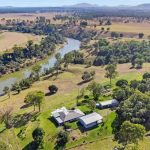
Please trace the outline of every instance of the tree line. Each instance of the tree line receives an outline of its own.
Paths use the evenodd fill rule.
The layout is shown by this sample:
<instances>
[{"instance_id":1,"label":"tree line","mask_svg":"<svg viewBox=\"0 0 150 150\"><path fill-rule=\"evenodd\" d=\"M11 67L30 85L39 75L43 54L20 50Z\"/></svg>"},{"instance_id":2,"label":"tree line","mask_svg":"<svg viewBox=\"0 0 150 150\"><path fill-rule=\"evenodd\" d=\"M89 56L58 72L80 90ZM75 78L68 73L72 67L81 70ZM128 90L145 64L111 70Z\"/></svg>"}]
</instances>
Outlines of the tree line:
<instances>
[{"instance_id":1,"label":"tree line","mask_svg":"<svg viewBox=\"0 0 150 150\"><path fill-rule=\"evenodd\" d=\"M113 63L117 63L121 64L126 63L132 63L132 67L137 68L137 69L142 68L143 63L146 62L150 62L150 42L145 41L143 40L142 42L134 41L116 42L112 44L111 44L105 39L100 39L99 42L94 45L95 49L95 53L96 57L93 63L95 66L99 66L106 65L113 62Z\"/></svg>"},{"instance_id":2,"label":"tree line","mask_svg":"<svg viewBox=\"0 0 150 150\"><path fill-rule=\"evenodd\" d=\"M19 71L20 69L32 64L33 59L40 60L45 58L49 55L50 55L54 52L56 44L61 44L65 41L64 40L63 36L56 32L54 33L49 34L46 38L42 39L42 40L38 46L38 44L34 44L33 41L28 41L28 42L25 47L22 47L16 46L13 48L13 52L11 52L5 53L0 56L0 74L2 75L7 73L16 72L14 71Z\"/></svg>"}]
</instances>

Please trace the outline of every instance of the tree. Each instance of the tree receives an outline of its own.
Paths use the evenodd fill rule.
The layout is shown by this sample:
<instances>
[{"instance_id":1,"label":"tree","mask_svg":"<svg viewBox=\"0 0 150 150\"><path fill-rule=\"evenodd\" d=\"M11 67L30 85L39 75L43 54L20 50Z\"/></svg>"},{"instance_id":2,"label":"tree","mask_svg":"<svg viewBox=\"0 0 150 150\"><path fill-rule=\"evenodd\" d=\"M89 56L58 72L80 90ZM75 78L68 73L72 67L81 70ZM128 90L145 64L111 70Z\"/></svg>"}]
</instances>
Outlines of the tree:
<instances>
[{"instance_id":1,"label":"tree","mask_svg":"<svg viewBox=\"0 0 150 150\"><path fill-rule=\"evenodd\" d=\"M95 101L91 100L90 100L88 104L89 108L90 108L91 112L94 111L94 110L96 106L96 105Z\"/></svg>"},{"instance_id":2,"label":"tree","mask_svg":"<svg viewBox=\"0 0 150 150\"><path fill-rule=\"evenodd\" d=\"M45 133L43 129L41 128L37 128L32 132L32 136L34 140L34 147L36 150L41 149L43 149L43 145L44 141L43 141Z\"/></svg>"},{"instance_id":3,"label":"tree","mask_svg":"<svg viewBox=\"0 0 150 150\"><path fill-rule=\"evenodd\" d=\"M60 68L61 70L61 54L59 53L58 52L55 56L56 60L56 62L54 66L54 67L56 70L57 71L56 76L57 78Z\"/></svg>"},{"instance_id":4,"label":"tree","mask_svg":"<svg viewBox=\"0 0 150 150\"><path fill-rule=\"evenodd\" d=\"M119 34L115 32L111 32L111 37L114 38L118 38L119 36Z\"/></svg>"},{"instance_id":5,"label":"tree","mask_svg":"<svg viewBox=\"0 0 150 150\"><path fill-rule=\"evenodd\" d=\"M93 97L96 102L103 93L104 93L104 87L101 85L95 82L93 82L89 84L87 88L90 92L92 92Z\"/></svg>"},{"instance_id":6,"label":"tree","mask_svg":"<svg viewBox=\"0 0 150 150\"><path fill-rule=\"evenodd\" d=\"M100 29L103 31L106 29L103 27Z\"/></svg>"},{"instance_id":7,"label":"tree","mask_svg":"<svg viewBox=\"0 0 150 150\"><path fill-rule=\"evenodd\" d=\"M128 85L128 81L124 79L121 79L116 82L116 86L124 88L125 87Z\"/></svg>"},{"instance_id":8,"label":"tree","mask_svg":"<svg viewBox=\"0 0 150 150\"><path fill-rule=\"evenodd\" d=\"M130 87L134 89L134 90L137 89L138 85L139 87L140 81L135 80L131 80L130 85Z\"/></svg>"},{"instance_id":9,"label":"tree","mask_svg":"<svg viewBox=\"0 0 150 150\"><path fill-rule=\"evenodd\" d=\"M82 80L87 81L89 81L91 78L91 74L90 73L86 71L87 72L84 72L82 76Z\"/></svg>"},{"instance_id":10,"label":"tree","mask_svg":"<svg viewBox=\"0 0 150 150\"><path fill-rule=\"evenodd\" d=\"M141 40L144 36L144 33L139 33L139 37Z\"/></svg>"},{"instance_id":11,"label":"tree","mask_svg":"<svg viewBox=\"0 0 150 150\"><path fill-rule=\"evenodd\" d=\"M113 94L113 98L119 101L120 102L125 100L129 98L132 94L132 90L130 88L126 87L127 88L120 88L114 89Z\"/></svg>"},{"instance_id":12,"label":"tree","mask_svg":"<svg viewBox=\"0 0 150 150\"><path fill-rule=\"evenodd\" d=\"M98 46L96 47L108 46L109 45L109 41L107 41L107 40L102 38L102 40L101 38L98 42ZM96 45L95 44L95 46L96 46Z\"/></svg>"},{"instance_id":13,"label":"tree","mask_svg":"<svg viewBox=\"0 0 150 150\"><path fill-rule=\"evenodd\" d=\"M148 90L147 85L143 83L140 83L138 86L138 90L143 93L147 92Z\"/></svg>"},{"instance_id":14,"label":"tree","mask_svg":"<svg viewBox=\"0 0 150 150\"><path fill-rule=\"evenodd\" d=\"M116 65L112 64L108 64L110 65L107 65L106 69L105 67L106 73L105 75L107 79L108 77L110 80L110 86L112 83L112 79L116 77L117 76L117 72L116 69L117 69Z\"/></svg>"},{"instance_id":15,"label":"tree","mask_svg":"<svg viewBox=\"0 0 150 150\"><path fill-rule=\"evenodd\" d=\"M68 69L69 62L70 63L71 63L73 59L73 54L72 53L68 53L64 55L64 61L65 65L64 66Z\"/></svg>"},{"instance_id":16,"label":"tree","mask_svg":"<svg viewBox=\"0 0 150 150\"><path fill-rule=\"evenodd\" d=\"M6 86L6 88L5 86L3 90L4 94L7 94L10 99L10 91L9 87Z\"/></svg>"},{"instance_id":17,"label":"tree","mask_svg":"<svg viewBox=\"0 0 150 150\"><path fill-rule=\"evenodd\" d=\"M58 91L58 87L54 85L50 85L49 88L50 94L54 94Z\"/></svg>"},{"instance_id":18,"label":"tree","mask_svg":"<svg viewBox=\"0 0 150 150\"><path fill-rule=\"evenodd\" d=\"M144 125L147 123L148 123L149 119L150 100L150 98L146 95L138 91L134 91L136 92L132 95L126 100L121 102L117 110L118 117L120 120L120 122L127 121L129 121L133 123L136 123Z\"/></svg>"},{"instance_id":19,"label":"tree","mask_svg":"<svg viewBox=\"0 0 150 150\"><path fill-rule=\"evenodd\" d=\"M121 128L118 135L118 139L119 143L123 143L121 144L125 147L129 144L138 144L139 140L142 140L146 131L145 130L144 126L138 124L134 124L128 121L125 121L121 126Z\"/></svg>"},{"instance_id":20,"label":"tree","mask_svg":"<svg viewBox=\"0 0 150 150\"><path fill-rule=\"evenodd\" d=\"M57 146L61 147L65 147L65 146L69 139L68 134L68 133L64 131L60 131L57 136L57 141L56 142Z\"/></svg>"},{"instance_id":21,"label":"tree","mask_svg":"<svg viewBox=\"0 0 150 150\"><path fill-rule=\"evenodd\" d=\"M135 61L136 69L141 69L143 67L144 59L142 58L136 58Z\"/></svg>"},{"instance_id":22,"label":"tree","mask_svg":"<svg viewBox=\"0 0 150 150\"><path fill-rule=\"evenodd\" d=\"M39 65L35 65L32 69L32 70L35 74L38 79L39 79L39 75L40 76L39 74L41 69L41 66Z\"/></svg>"},{"instance_id":23,"label":"tree","mask_svg":"<svg viewBox=\"0 0 150 150\"><path fill-rule=\"evenodd\" d=\"M26 97L25 98L24 102L30 104L32 104L34 107L34 112L35 110L35 106L38 106L39 108L39 113L41 109L41 104L43 101L45 96L43 92L41 91L36 91L28 93Z\"/></svg>"},{"instance_id":24,"label":"tree","mask_svg":"<svg viewBox=\"0 0 150 150\"><path fill-rule=\"evenodd\" d=\"M120 36L121 39L124 35L123 33L120 33L119 37Z\"/></svg>"},{"instance_id":25,"label":"tree","mask_svg":"<svg viewBox=\"0 0 150 150\"><path fill-rule=\"evenodd\" d=\"M61 54L59 53L58 52L55 56L56 59L59 63L61 60Z\"/></svg>"},{"instance_id":26,"label":"tree","mask_svg":"<svg viewBox=\"0 0 150 150\"><path fill-rule=\"evenodd\" d=\"M107 32L110 31L110 28L107 28Z\"/></svg>"},{"instance_id":27,"label":"tree","mask_svg":"<svg viewBox=\"0 0 150 150\"><path fill-rule=\"evenodd\" d=\"M18 83L14 83L16 84L12 85L12 91L17 91L18 95L20 93L22 89L21 88L19 84Z\"/></svg>"},{"instance_id":28,"label":"tree","mask_svg":"<svg viewBox=\"0 0 150 150\"><path fill-rule=\"evenodd\" d=\"M12 107L5 107L7 108L3 108L0 112L0 123L3 123L4 122L7 129L8 127L8 129L12 127L12 121L11 123L12 119L12 109L13 111Z\"/></svg>"},{"instance_id":29,"label":"tree","mask_svg":"<svg viewBox=\"0 0 150 150\"><path fill-rule=\"evenodd\" d=\"M81 21L83 22L80 22L80 26L85 27L89 24L85 21Z\"/></svg>"},{"instance_id":30,"label":"tree","mask_svg":"<svg viewBox=\"0 0 150 150\"><path fill-rule=\"evenodd\" d=\"M147 72L143 74L143 79L150 79L150 73L148 72Z\"/></svg>"},{"instance_id":31,"label":"tree","mask_svg":"<svg viewBox=\"0 0 150 150\"><path fill-rule=\"evenodd\" d=\"M31 87L32 83L32 81L28 78L24 79L22 79L19 84L21 88L22 89L26 89Z\"/></svg>"}]
</instances>

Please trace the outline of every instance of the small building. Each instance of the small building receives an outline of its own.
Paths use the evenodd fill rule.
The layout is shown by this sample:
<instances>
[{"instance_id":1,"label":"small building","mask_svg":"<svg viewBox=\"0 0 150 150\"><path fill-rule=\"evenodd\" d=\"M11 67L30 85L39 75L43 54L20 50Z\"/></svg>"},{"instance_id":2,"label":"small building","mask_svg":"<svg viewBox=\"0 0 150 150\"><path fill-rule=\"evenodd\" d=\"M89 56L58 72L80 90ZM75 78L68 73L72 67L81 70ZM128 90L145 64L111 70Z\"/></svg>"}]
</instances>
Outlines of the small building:
<instances>
[{"instance_id":1,"label":"small building","mask_svg":"<svg viewBox=\"0 0 150 150\"><path fill-rule=\"evenodd\" d=\"M83 112L78 109L72 110L68 110L64 107L61 108L56 110L51 113L52 118L54 118L54 119L57 123L58 125L62 125L67 122L71 122L76 120L81 117L85 115Z\"/></svg>"},{"instance_id":2,"label":"small building","mask_svg":"<svg viewBox=\"0 0 150 150\"><path fill-rule=\"evenodd\" d=\"M96 108L102 109L107 108L117 107L119 104L119 102L115 99L111 99L113 100L103 101L101 102L96 104Z\"/></svg>"},{"instance_id":3,"label":"small building","mask_svg":"<svg viewBox=\"0 0 150 150\"><path fill-rule=\"evenodd\" d=\"M82 117L80 117L79 121L84 128L87 129L94 127L103 122L103 117L97 113L95 112L90 114L89 114Z\"/></svg>"}]
</instances>

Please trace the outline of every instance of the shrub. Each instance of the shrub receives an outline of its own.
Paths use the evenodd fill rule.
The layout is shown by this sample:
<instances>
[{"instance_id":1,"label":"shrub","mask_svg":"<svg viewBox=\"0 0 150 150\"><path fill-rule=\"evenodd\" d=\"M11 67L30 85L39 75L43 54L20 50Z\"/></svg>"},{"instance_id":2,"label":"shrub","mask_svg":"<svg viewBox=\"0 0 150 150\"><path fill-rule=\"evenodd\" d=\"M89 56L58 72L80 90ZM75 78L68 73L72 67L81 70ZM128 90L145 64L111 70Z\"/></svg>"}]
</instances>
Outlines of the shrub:
<instances>
[{"instance_id":1,"label":"shrub","mask_svg":"<svg viewBox=\"0 0 150 150\"><path fill-rule=\"evenodd\" d=\"M58 87L54 85L50 85L52 86L49 86L49 90L51 94L55 94L58 90Z\"/></svg>"}]
</instances>

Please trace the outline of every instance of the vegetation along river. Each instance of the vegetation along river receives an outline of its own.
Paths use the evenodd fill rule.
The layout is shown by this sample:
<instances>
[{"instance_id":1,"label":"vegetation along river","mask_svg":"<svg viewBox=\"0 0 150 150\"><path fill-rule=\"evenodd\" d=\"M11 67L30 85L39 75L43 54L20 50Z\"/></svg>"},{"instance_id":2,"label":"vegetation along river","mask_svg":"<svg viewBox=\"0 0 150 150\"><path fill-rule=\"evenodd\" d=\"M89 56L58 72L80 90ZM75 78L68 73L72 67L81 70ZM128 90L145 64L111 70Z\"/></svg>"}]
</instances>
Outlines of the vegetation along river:
<instances>
[{"instance_id":1,"label":"vegetation along river","mask_svg":"<svg viewBox=\"0 0 150 150\"><path fill-rule=\"evenodd\" d=\"M5 86L9 87L16 82L22 80L20 79L27 78L30 74L31 72L29 68L23 70L12 74L6 75L0 79L0 94L4 93L3 92L3 90ZM78 50L80 47L81 42L77 40L69 38L67 38L67 44L66 42L62 49L61 47L60 49L59 52L60 53L62 58L63 58L65 54L74 50ZM46 63L45 62L40 64L42 68L41 70L44 71L44 69L47 69L53 67L56 61L55 56L56 55L53 55L49 57Z\"/></svg>"}]
</instances>

